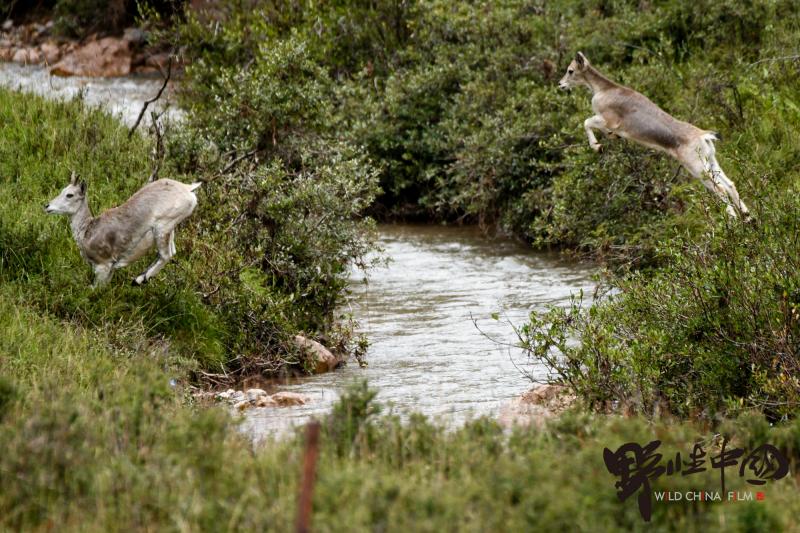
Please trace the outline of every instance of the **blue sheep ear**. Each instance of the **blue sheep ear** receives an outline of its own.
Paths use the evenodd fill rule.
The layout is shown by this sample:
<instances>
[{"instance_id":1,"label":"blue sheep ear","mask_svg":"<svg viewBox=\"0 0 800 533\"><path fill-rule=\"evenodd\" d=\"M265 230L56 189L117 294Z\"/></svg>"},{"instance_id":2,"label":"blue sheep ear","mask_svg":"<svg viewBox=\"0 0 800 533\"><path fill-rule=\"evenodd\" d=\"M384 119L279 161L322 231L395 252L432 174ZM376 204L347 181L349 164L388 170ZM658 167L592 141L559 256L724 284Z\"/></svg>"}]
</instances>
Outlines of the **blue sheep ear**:
<instances>
[{"instance_id":1,"label":"blue sheep ear","mask_svg":"<svg viewBox=\"0 0 800 533\"><path fill-rule=\"evenodd\" d=\"M575 59L578 65L582 67L586 65L588 62L586 58L582 52L578 51L576 54Z\"/></svg>"},{"instance_id":2,"label":"blue sheep ear","mask_svg":"<svg viewBox=\"0 0 800 533\"><path fill-rule=\"evenodd\" d=\"M80 192L85 195L87 187L87 185L85 181L81 181L80 186Z\"/></svg>"}]
</instances>

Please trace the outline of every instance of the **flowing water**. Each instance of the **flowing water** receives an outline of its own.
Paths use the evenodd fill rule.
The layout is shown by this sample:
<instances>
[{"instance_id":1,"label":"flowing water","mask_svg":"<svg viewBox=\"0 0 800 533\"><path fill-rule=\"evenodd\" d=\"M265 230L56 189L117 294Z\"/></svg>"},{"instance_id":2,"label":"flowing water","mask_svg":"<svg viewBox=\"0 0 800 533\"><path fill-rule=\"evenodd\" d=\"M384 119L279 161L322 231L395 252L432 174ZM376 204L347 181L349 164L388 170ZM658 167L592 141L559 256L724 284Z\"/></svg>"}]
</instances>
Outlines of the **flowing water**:
<instances>
[{"instance_id":1,"label":"flowing water","mask_svg":"<svg viewBox=\"0 0 800 533\"><path fill-rule=\"evenodd\" d=\"M0 86L38 94L49 98L66 100L82 95L85 102L91 106L103 106L128 126L133 126L145 101L155 97L162 84L162 80L150 77L99 78L77 77L64 77L50 76L46 68L38 66L26 66L13 63L0 63ZM180 119L181 111L171 105L171 93L168 89L158 101L150 106L140 126L143 130L150 122L149 112L153 110L160 111L169 106L167 114L171 119Z\"/></svg>"},{"instance_id":2,"label":"flowing water","mask_svg":"<svg viewBox=\"0 0 800 533\"><path fill-rule=\"evenodd\" d=\"M247 410L245 428L257 438L277 432L326 412L347 384L364 378L379 391L378 398L401 413L414 410L455 424L478 415L496 415L501 405L532 387L526 374L543 377L545 368L528 360L521 351L510 346L516 339L512 325L522 325L532 310L544 310L551 304L565 304L582 290L591 299L593 266L564 260L556 254L536 252L512 240L484 237L477 228L416 225L381 225L380 243L391 260L387 266L370 270L368 283L363 283L363 273L354 270L351 279L353 295L352 310L370 341L366 369L351 361L344 369L280 385L281 389L302 393L311 399L307 405L280 409L268 408Z\"/></svg>"},{"instance_id":3,"label":"flowing water","mask_svg":"<svg viewBox=\"0 0 800 533\"><path fill-rule=\"evenodd\" d=\"M246 412L243 428L257 439L283 432L313 416L325 414L347 384L364 378L379 391L378 399L401 413L413 410L457 424L470 417L496 414L501 405L532 386L525 374L542 376L545 369L526 359L520 351L509 346L516 340L512 325L522 325L531 310L542 310L553 304L564 304L581 291L591 294L593 266L564 260L555 254L534 252L512 240L486 237L474 228L409 225L387 225L380 227L380 243L390 261L387 266L370 270L368 284L359 270L352 273L352 312L371 342L365 369L352 362L336 372L276 384L278 388L302 393L311 399L307 405L284 408L255 408ZM81 93L89 105L103 105L129 126L134 123L144 101L156 95L161 84L158 79L134 78L51 78L44 68L0 63L0 85L55 98L72 98ZM178 118L181 112L172 108L171 115ZM156 105L164 106L169 100L167 96Z\"/></svg>"}]
</instances>

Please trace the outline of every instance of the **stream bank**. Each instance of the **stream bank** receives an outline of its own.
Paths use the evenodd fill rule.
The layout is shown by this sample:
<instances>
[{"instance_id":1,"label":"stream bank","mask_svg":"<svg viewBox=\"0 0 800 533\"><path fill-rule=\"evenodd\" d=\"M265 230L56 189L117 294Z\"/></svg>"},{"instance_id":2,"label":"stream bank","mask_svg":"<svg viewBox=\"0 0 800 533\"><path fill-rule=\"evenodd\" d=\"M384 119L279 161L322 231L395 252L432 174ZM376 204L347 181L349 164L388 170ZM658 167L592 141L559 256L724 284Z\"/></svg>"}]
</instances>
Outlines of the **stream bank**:
<instances>
[{"instance_id":1,"label":"stream bank","mask_svg":"<svg viewBox=\"0 0 800 533\"><path fill-rule=\"evenodd\" d=\"M379 226L380 243L390 261L388 265L371 270L367 284L361 271L352 271L350 281L352 296L349 308L340 309L352 314L372 344L367 355L368 366L362 369L353 361L340 370L322 375L275 381L262 385L271 394L281 391L298 393L308 402L279 409L268 407L245 410L244 429L258 438L283 431L312 417L324 414L350 382L365 379L379 391L379 400L400 412L412 410L456 424L478 415L498 416L501 406L531 389L528 375L544 378L544 369L510 346L515 341L513 325L523 324L532 310L543 310L549 305L565 303L581 290L591 295L596 266L565 259L556 253L536 252L514 240L483 235L478 228L396 224ZM103 105L128 124L134 121L142 103L158 91L159 81L136 78L52 78L45 69L5 63L0 68L0 84L54 98L70 98L81 92L89 105Z\"/></svg>"}]
</instances>

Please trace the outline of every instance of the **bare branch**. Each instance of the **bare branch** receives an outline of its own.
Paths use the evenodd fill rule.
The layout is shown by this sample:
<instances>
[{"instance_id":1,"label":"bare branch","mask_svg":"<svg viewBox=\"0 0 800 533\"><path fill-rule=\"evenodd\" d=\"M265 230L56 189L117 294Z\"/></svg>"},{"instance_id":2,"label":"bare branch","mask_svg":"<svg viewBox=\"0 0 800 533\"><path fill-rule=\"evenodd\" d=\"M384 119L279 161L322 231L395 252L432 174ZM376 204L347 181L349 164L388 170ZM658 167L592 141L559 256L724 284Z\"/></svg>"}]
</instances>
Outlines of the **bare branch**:
<instances>
[{"instance_id":1,"label":"bare branch","mask_svg":"<svg viewBox=\"0 0 800 533\"><path fill-rule=\"evenodd\" d=\"M129 131L128 138L131 138L133 134L139 125L149 105L157 101L162 95L170 79L171 75L173 58L171 54L170 55L165 78L161 87L155 97L149 100L145 101L143 106L133 126Z\"/></svg>"},{"instance_id":2,"label":"bare branch","mask_svg":"<svg viewBox=\"0 0 800 533\"><path fill-rule=\"evenodd\" d=\"M772 57L759 60L755 62L749 64L748 67L751 67L764 62L782 61L789 60L796 60L800 59L800 55L792 55L790 56Z\"/></svg>"},{"instance_id":3,"label":"bare branch","mask_svg":"<svg viewBox=\"0 0 800 533\"><path fill-rule=\"evenodd\" d=\"M257 151L255 148L233 159L221 170L214 175L208 178L198 178L205 183L211 182L220 177L226 174L237 164L243 160L250 158L256 155Z\"/></svg>"},{"instance_id":4,"label":"bare branch","mask_svg":"<svg viewBox=\"0 0 800 533\"><path fill-rule=\"evenodd\" d=\"M164 155L163 130L159 122L160 114L156 114L155 112L151 112L152 129L154 133L156 140L155 146L153 148L154 169L146 182L150 183L158 179L158 175Z\"/></svg>"}]
</instances>

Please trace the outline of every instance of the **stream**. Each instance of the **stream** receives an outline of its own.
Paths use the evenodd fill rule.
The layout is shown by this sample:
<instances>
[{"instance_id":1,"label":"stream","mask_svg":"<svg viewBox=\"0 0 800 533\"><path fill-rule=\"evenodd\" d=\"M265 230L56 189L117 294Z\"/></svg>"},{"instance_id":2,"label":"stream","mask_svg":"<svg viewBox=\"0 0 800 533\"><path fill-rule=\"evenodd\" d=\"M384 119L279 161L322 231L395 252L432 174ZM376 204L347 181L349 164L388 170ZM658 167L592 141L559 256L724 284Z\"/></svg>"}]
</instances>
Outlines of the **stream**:
<instances>
[{"instance_id":1,"label":"stream","mask_svg":"<svg viewBox=\"0 0 800 533\"><path fill-rule=\"evenodd\" d=\"M365 369L352 360L343 368L327 374L275 383L277 389L298 392L310 398L307 405L281 408L254 408L246 411L242 428L257 440L282 433L314 416L324 415L350 382L366 379L378 392L378 400L400 414L416 411L454 425L480 415L496 415L502 404L532 387L527 375L544 376L545 368L527 359L519 349L508 348L515 340L513 325L522 325L532 310L544 310L550 305L563 305L582 290L591 298L595 266L566 260L553 253L537 252L511 239L485 237L477 228L428 225L380 225L380 244L389 260L387 266L371 269L367 283L361 270L351 272L351 311L370 342ZM135 78L51 78L44 68L0 62L0 85L53 98L74 98L80 91L88 105L103 106L128 125L134 124L143 102L156 94L161 84L159 79ZM171 106L170 116L180 119L180 111ZM167 97L158 106L170 103Z\"/></svg>"},{"instance_id":2,"label":"stream","mask_svg":"<svg viewBox=\"0 0 800 533\"><path fill-rule=\"evenodd\" d=\"M133 126L145 101L155 97L163 81L158 78L136 76L117 78L62 77L51 76L46 68L41 66L30 66L0 62L0 86L36 94L53 99L68 100L81 95L89 106L96 107L102 106L128 126ZM167 116L173 120L180 119L182 112L172 105L172 95L169 88L156 103L150 106L140 126L143 132L150 123L149 111L154 110L159 112L168 107Z\"/></svg>"},{"instance_id":3,"label":"stream","mask_svg":"<svg viewBox=\"0 0 800 533\"><path fill-rule=\"evenodd\" d=\"M381 225L379 242L390 260L387 266L370 270L367 284L361 271L351 272L352 312L370 341L366 368L360 368L355 361L334 372L284 383L278 388L303 394L311 399L306 406L252 409L246 412L245 429L257 438L283 431L312 417L324 414L350 382L364 379L379 392L377 398L401 415L414 410L453 425L481 415L496 415L504 403L530 389L532 385L526 374L542 377L547 374L541 365L531 362L520 350L507 347L517 341L512 325L521 326L532 310L545 310L549 305L568 304L570 296L582 291L590 299L594 288L592 276L597 267L562 259L558 254L537 252L511 239L485 237L477 228L428 225Z\"/></svg>"}]
</instances>

